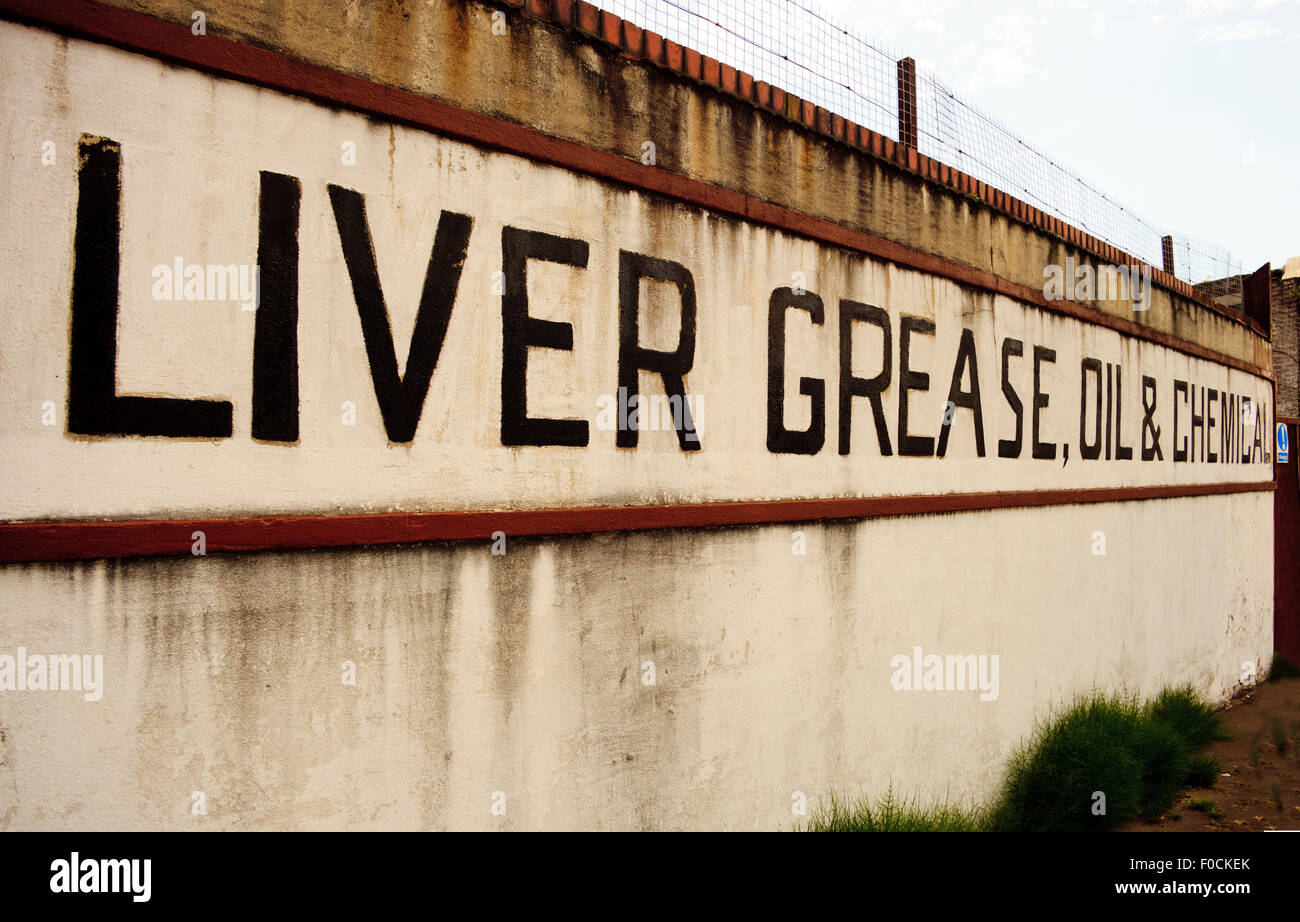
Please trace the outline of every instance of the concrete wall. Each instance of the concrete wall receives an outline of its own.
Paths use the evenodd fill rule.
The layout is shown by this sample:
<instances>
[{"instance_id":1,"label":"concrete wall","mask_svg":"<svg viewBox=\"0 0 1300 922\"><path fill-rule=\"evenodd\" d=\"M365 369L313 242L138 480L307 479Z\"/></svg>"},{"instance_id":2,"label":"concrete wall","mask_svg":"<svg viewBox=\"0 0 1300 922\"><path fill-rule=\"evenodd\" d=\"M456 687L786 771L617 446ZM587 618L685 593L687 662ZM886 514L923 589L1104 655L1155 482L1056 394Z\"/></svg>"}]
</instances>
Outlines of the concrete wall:
<instances>
[{"instance_id":1,"label":"concrete wall","mask_svg":"<svg viewBox=\"0 0 1300 922\"><path fill-rule=\"evenodd\" d=\"M38 150L47 136L65 141L63 159L24 171L7 190L13 212L50 215L12 243L2 280L33 303L0 319L0 334L30 350L6 388L12 432L0 508L5 519L227 515L296 512L485 509L1107 487L1264 480L1272 475L1262 450L1247 464L1173 463L1173 441L1187 439L1192 405L1173 382L1248 397L1254 407L1272 404L1268 380L956 283L512 157L191 71L162 67L136 54L11 26L4 37L14 91L34 103L3 118L16 148ZM64 409L69 357L67 318L79 185L74 143L87 128L119 144L122 174L117 393L228 400L233 404L232 435L216 441L70 435L39 411L47 400ZM258 262L259 173L291 175L301 183L297 321L299 436L282 443L252 437L255 317L237 298L188 300L176 266L247 266ZM681 451L675 431L645 431L636 449L620 448L600 413L619 393L620 256L625 251L676 263L690 274L697 307L695 342L683 383L698 416L699 451ZM329 186L361 193L399 370L404 370L436 230L444 212L472 218L463 268L439 281L455 299L414 436L402 441L380 410ZM507 448L502 445L503 288L505 228L544 232L586 246L585 269L532 259L527 268L528 312L572 328L573 349L531 349L526 373L529 416L584 421L589 445ZM824 448L811 455L767 451L769 301L796 280L823 302L820 324L799 308L785 311L784 424L793 431L809 427L814 401L799 393L802 376L824 381ZM903 316L934 324L909 338L908 368L931 379L908 394L908 435L940 438L963 330L972 334L985 443L979 457L972 410L956 408L944 457L904 457L899 409ZM889 356L878 326L855 323L852 374L870 379L888 365L883 448L866 398L853 400L850 452L838 454L841 316L843 299L880 307L888 313ZM681 341L682 296L672 283L640 281L641 344L670 351ZM1080 417L1087 415L1089 440L1109 401L1132 460L1081 458ZM1015 407L1001 392L1003 342L1019 343L1005 378L1023 409L1018 458L999 457L998 442L1016 435ZM1163 457L1143 462L1144 377L1151 378ZM1039 363L1039 441L1053 445L1053 459L1034 458L1031 450L1036 346L1053 349L1053 361ZM1085 357L1122 370L1113 401L1081 374ZM1225 456L1222 401L1213 400L1214 439L1198 457ZM666 394L659 377L642 371L639 386L648 397ZM1239 428L1254 437L1271 431L1266 413ZM52 71L64 80L60 95L45 90ZM355 166L337 152L355 143ZM971 390L971 371L961 368L961 388Z\"/></svg>"},{"instance_id":2,"label":"concrete wall","mask_svg":"<svg viewBox=\"0 0 1300 922\"><path fill-rule=\"evenodd\" d=\"M571 28L543 24L511 3L459 2L360 4L345 0L216 0L205 5L208 33L283 51L295 58L519 124L639 162L647 141L654 142L657 167L886 238L1038 290L1043 286L1042 266L1067 259L1118 262L1123 254L1034 211L1035 230L962 187L953 169L947 186L922 181L902 153L890 158L868 155L836 138L833 119L827 132L812 129L801 99L736 76L734 94L721 90L722 77L705 84L700 55L656 53L647 38L618 45L599 39L609 21L578 13L585 4L529 1ZM1268 344L1237 320L1158 287L1151 309L1135 317L1130 305L1094 300L1088 306L1269 368ZM188 0L110 0L111 5L144 12L190 28L194 9ZM505 12L506 33L494 33L492 15ZM886 152L903 151L890 140L882 139Z\"/></svg>"},{"instance_id":3,"label":"concrete wall","mask_svg":"<svg viewBox=\"0 0 1300 922\"><path fill-rule=\"evenodd\" d=\"M1162 286L1145 312L1115 301L1083 305L1140 330L1044 308L1013 286L1041 289L1044 267L1084 251L999 211L764 111L578 36L512 13L505 37L491 34L489 5L456 2L413 6L401 22L371 8L328 22L330 4L212 4L210 29L635 159L653 136L665 173L712 182L910 248L895 261L607 180L27 25L0 22L0 77L20 104L0 110L0 132L15 155L0 178L4 213L32 216L0 249L3 337L27 350L0 361L1 409L12 423L0 489L4 560L22 559L20 523L415 511L490 515L496 510L1050 491L1050 505L875 519L530 538L377 548L0 565L0 654L102 655L100 692L0 690L0 826L7 828L782 828L800 798L894 786L926 798L978 799L994 791L1010 750L1053 705L1092 687L1150 692L1183 681L1219 701L1272 653L1272 528L1268 439L1272 402L1269 344L1241 323ZM75 245L87 160L80 138L112 139L122 164L117 392L231 403L229 435L176 439L78 432L68 421L73 264L104 250ZM254 439L251 412L256 313L233 303L156 300L154 266L257 261L262 170L300 181L297 354L300 431L293 440ZM687 392L702 399L699 451L681 451L675 431L642 432L634 450L598 426L597 401L618 386L620 249L674 262L691 273L699 308ZM397 439L381 413L328 185L360 192L401 371L442 210L474 219L446 333L414 436ZM898 449L903 316L934 322L934 336L916 335L908 362L931 380L908 397L912 434L939 436L963 330L977 357L986 452L977 452L974 413L957 407L945 458L882 453L865 399L854 399L852 451L837 452L841 298L882 307L893 336L883 417ZM502 229L509 225L586 242L586 268L529 262L529 313L573 327L573 348L529 351L528 413L589 422L586 447L503 445ZM783 354L784 426L802 429L812 417L800 377L825 380L825 444L813 455L774 451L768 438L770 297L796 281L824 302L824 323L790 309ZM1174 461L1176 382L1251 399L1233 458ZM997 655L997 691L898 690L896 656ZM1016 424L1000 371L1006 341L1023 343L1006 383L1031 412L1034 344L1056 352L1041 369L1042 441L1062 449L1053 459L1032 457L1028 414L1017 457L998 457ZM1135 454L1084 460L1079 422L1102 412L1081 364L1122 367L1113 435ZM669 351L680 341L681 299L670 284L641 282L643 345ZM932 254L1012 284L997 292L917 268ZM851 367L863 377L880 369L882 338L858 323ZM1163 454L1144 461L1144 375L1153 381ZM147 11L188 25L190 10L149 2ZM1116 491L1109 502L1071 502L1080 490Z\"/></svg>"},{"instance_id":4,"label":"concrete wall","mask_svg":"<svg viewBox=\"0 0 1300 922\"><path fill-rule=\"evenodd\" d=\"M794 823L792 796L895 789L929 798L965 800L989 794L1000 781L1008 751L1052 705L1093 686L1152 693L1167 681L1190 681L1217 699L1229 693L1244 661L1258 662L1271 644L1271 544L1263 538L1271 496L1219 497L802 525L808 555L793 556L788 526L520 541L502 558L480 545L14 566L0 570L6 649L24 639L33 651L103 651L104 698L91 704L72 692L6 694L0 815L9 829L158 828L777 829ZM999 653L999 694L990 702L964 691L894 691L891 658L919 646L927 653ZM1110 535L1106 557L1091 555L1091 534ZM339 682L344 661L357 664L356 687ZM195 791L207 795L207 816L190 814ZM497 791L506 794L504 817L491 812ZM656 684L642 684L650 661Z\"/></svg>"}]
</instances>

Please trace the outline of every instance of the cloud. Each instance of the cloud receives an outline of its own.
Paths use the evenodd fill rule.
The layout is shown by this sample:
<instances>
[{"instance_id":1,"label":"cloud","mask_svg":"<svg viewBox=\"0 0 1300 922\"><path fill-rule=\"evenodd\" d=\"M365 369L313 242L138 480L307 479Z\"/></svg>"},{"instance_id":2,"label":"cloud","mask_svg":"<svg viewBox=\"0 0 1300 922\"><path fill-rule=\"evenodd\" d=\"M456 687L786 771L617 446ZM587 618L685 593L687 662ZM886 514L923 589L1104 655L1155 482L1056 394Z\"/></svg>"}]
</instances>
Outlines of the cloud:
<instances>
[{"instance_id":1,"label":"cloud","mask_svg":"<svg viewBox=\"0 0 1300 922\"><path fill-rule=\"evenodd\" d=\"M1029 45L1035 42L1036 36L1035 24L1041 24L1041 20L1034 20L1010 14L1001 14L992 19L984 29L984 38L986 42L998 42L1005 45Z\"/></svg>"},{"instance_id":2,"label":"cloud","mask_svg":"<svg viewBox=\"0 0 1300 922\"><path fill-rule=\"evenodd\" d=\"M1260 20L1249 20L1231 24L1221 24L1203 27L1197 31L1196 38L1197 42L1223 43L1253 40L1270 37L1277 34L1278 30L1273 24Z\"/></svg>"},{"instance_id":3,"label":"cloud","mask_svg":"<svg viewBox=\"0 0 1300 922\"><path fill-rule=\"evenodd\" d=\"M1262 12L1277 6L1283 0L1187 0L1185 9L1187 18L1193 19L1222 17L1226 14L1247 8L1252 12Z\"/></svg>"},{"instance_id":4,"label":"cloud","mask_svg":"<svg viewBox=\"0 0 1300 922\"><path fill-rule=\"evenodd\" d=\"M1016 85L1027 79L1039 78L1045 75L1045 71L1031 62L1030 57L1039 46L1038 36L1044 20L1002 13L987 23L983 31L983 47L968 83L972 89L989 84L999 87Z\"/></svg>"},{"instance_id":5,"label":"cloud","mask_svg":"<svg viewBox=\"0 0 1300 922\"><path fill-rule=\"evenodd\" d=\"M1239 9L1243 4L1243 0L1187 0L1186 11L1188 18L1205 18L1221 16Z\"/></svg>"}]
</instances>

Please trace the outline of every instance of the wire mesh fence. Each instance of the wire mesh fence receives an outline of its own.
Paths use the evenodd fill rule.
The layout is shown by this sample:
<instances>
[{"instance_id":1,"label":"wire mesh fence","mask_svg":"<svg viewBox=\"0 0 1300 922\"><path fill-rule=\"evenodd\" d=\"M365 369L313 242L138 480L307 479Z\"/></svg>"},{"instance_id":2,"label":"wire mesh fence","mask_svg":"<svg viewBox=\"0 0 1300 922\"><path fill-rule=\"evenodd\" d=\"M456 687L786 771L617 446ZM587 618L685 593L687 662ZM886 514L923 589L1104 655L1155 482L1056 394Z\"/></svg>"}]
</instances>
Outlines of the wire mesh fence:
<instances>
[{"instance_id":1,"label":"wire mesh fence","mask_svg":"<svg viewBox=\"0 0 1300 922\"><path fill-rule=\"evenodd\" d=\"M593 4L684 46L704 53L764 81L883 134L895 135L898 122L895 55L869 43L831 21L810 4L785 0L601 0Z\"/></svg>"},{"instance_id":2,"label":"wire mesh fence","mask_svg":"<svg viewBox=\"0 0 1300 922\"><path fill-rule=\"evenodd\" d=\"M1224 247L1209 241L1171 232L1141 217L953 91L932 73L916 73L914 92L900 92L900 58L889 48L866 40L824 14L812 0L594 0L594 5L731 66L888 137L913 142L919 151L1001 190L1124 251L1193 284L1205 283L1204 292L1230 301L1239 294L1243 267ZM914 67L909 59L903 59L903 68ZM1172 236L1172 249L1163 243Z\"/></svg>"}]
</instances>

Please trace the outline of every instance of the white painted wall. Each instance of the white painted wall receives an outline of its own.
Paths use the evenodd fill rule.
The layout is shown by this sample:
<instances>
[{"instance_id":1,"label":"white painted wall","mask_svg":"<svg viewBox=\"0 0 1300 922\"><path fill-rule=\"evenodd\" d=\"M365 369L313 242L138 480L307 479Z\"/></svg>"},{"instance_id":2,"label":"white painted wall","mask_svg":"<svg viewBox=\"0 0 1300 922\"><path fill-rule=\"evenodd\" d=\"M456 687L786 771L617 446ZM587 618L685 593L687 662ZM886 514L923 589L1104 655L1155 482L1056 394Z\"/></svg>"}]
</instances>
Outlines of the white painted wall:
<instances>
[{"instance_id":1,"label":"white painted wall","mask_svg":"<svg viewBox=\"0 0 1300 922\"><path fill-rule=\"evenodd\" d=\"M70 691L1 695L0 825L9 828L789 828L793 795L894 788L926 798L964 800L993 792L1012 746L1055 704L1094 685L1152 693L1166 682L1188 681L1218 700L1239 680L1242 662L1266 663L1271 649L1271 535L1255 526L1271 514L1269 494L918 517L806 526L807 555L793 556L790 527L663 532L512 542L505 557L493 557L487 545L16 566L0 569L0 651L104 652L104 698L93 703ZM982 703L975 692L893 691L890 658L916 646L928 653L999 653L999 698ZM194 790L208 794L208 816L189 814ZM341 684L343 661L359 666L356 688ZM1107 556L1092 556L1092 532L1108 534ZM506 792L506 817L490 813L493 791ZM653 660L657 684L641 685L639 668Z\"/></svg>"},{"instance_id":2,"label":"white painted wall","mask_svg":"<svg viewBox=\"0 0 1300 922\"><path fill-rule=\"evenodd\" d=\"M0 25L0 77L9 103L0 108L2 211L25 218L0 243L0 337L22 347L0 355L0 410L9 424L0 483L0 517L11 519L407 508L444 509L1107 486L1267 479L1267 465L1191 465L1157 464L977 460L963 412L946 460L877 458L867 410L858 403L854 456L835 455L835 301L846 296L903 311L936 317L938 337L915 348L935 390L912 398L918 431L935 434L961 324L976 329L991 455L1010 424L999 394L997 345L1008 334L1058 350L1044 439L1075 441L1079 360L1083 352L1159 378L1165 412L1174 376L1269 399L1268 382L946 283L546 168L5 22ZM0 828L781 828L792 824L791 798L897 787L925 798L984 798L996 788L1009 751L1054 704L1093 686L1148 692L1184 680L1218 700L1271 651L1271 495L1251 494L789 526L512 541L502 558L483 544L0 567L0 652L103 654L103 699L62 691L0 692ZM694 272L701 306L697 360L687 385L704 399L703 452L684 457L670 432L645 433L636 452L614 449L614 433L595 431L588 449L503 449L499 443L500 308L490 289L505 223L588 239L592 258L585 273L540 265L533 271L533 313L574 323L574 354L540 352L530 378L536 412L595 418L595 399L616 387L616 261L619 246L681 261ZM84 131L121 141L125 165L120 390L234 400L235 436L220 443L73 438L40 422L42 401L64 407L77 138ZM253 317L234 304L152 302L150 269L159 262L240 263L255 259L258 169L302 178L302 441L294 447L255 444L247 434ZM473 214L476 225L459 297L416 442L401 448L385 443L324 185L331 181L364 192L399 355L404 353L439 207ZM800 373L828 377L828 444L816 458L776 457L764 450L766 296L798 269L828 303L828 325L815 334L792 313L788 365L792 405ZM893 691L891 657L924 652L999 655L1000 693ZM358 404L358 426L340 425L342 401ZM358 166L341 165L340 144L356 141ZM1138 416L1126 410L1127 442L1138 445ZM1015 383L1027 399L1031 364L1022 362ZM359 667L356 687L340 682L345 660ZM191 814L193 792L207 794L207 816ZM55 141L57 163L41 166L43 141ZM491 814L494 791L506 794L506 816ZM655 663L656 685L640 683L643 662Z\"/></svg>"},{"instance_id":3,"label":"white painted wall","mask_svg":"<svg viewBox=\"0 0 1300 922\"><path fill-rule=\"evenodd\" d=\"M0 76L21 105L0 110L0 132L11 158L0 189L4 212L31 218L2 244L0 336L24 349L0 367L0 410L12 424L0 487L0 516L11 519L554 506L1069 488L1269 479L1271 465L1174 465L1171 442L1174 377L1272 403L1269 381L938 279L546 167L97 46L6 23L0 26ZM64 432L72 242L76 209L76 142L82 132L113 138L123 146L123 227L118 379L120 393L225 398L234 402L234 437L219 441L74 438ZM231 302L154 301L152 268L160 264L255 264L259 169L302 179L300 334L301 442L293 447L253 442L249 424L254 314ZM389 445L382 427L351 287L326 189L330 182L363 192L400 366L404 363L440 208L471 215L475 222L456 305L416 438L410 445ZM685 456L671 431L643 432L638 450L616 449L614 432L596 430L597 400L617 391L619 248L679 261L693 273L700 305L696 357L686 388L701 400L702 451ZM935 320L936 336L913 338L912 367L930 374L931 391L911 396L912 432L937 436L962 326L976 331L989 457L976 459L969 413L958 410L946 459L879 457L866 400L855 400L854 454L836 454L839 298L883 305L892 319L894 382L885 399L896 451L899 315L906 312ZM492 276L501 269L501 227L506 224L584 239L591 245L587 270L533 261L528 274L532 315L573 324L574 352L531 349L528 405L533 415L585 418L593 424L587 448L502 448L500 436L501 311ZM1044 366L1043 440L1078 443L1081 357L1122 364L1125 444L1140 446L1141 374L1158 379L1164 462L1082 462L1074 443L1070 462L997 458L997 439L1011 436L1014 421L1000 390L1000 345L1008 335L1025 341L1025 357L1013 360L1012 381L1029 413L1033 343L1056 349L1057 364ZM811 412L797 388L802 374L827 380L827 443L816 457L777 456L766 451L767 302L772 289L790 285L796 271L826 303L826 324L815 329L801 311L788 313L786 425L802 429ZM670 285L643 283L646 345L673 348L678 308ZM865 377L878 371L878 333L858 325L856 370ZM58 407L58 425L41 424L46 400ZM46 139L60 152L53 166L40 163ZM341 146L356 143L357 165L342 164ZM343 425L343 402L356 404L357 425ZM643 393L662 393L658 379L642 373Z\"/></svg>"}]
</instances>

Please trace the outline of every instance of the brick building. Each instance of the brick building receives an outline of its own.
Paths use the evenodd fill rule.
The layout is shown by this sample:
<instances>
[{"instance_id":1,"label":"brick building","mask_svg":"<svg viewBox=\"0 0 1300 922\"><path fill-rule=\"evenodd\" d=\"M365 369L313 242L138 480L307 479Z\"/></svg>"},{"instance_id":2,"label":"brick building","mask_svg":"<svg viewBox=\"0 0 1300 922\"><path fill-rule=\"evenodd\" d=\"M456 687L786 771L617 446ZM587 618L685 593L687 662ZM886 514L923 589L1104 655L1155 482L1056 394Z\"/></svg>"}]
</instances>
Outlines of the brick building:
<instances>
[{"instance_id":1,"label":"brick building","mask_svg":"<svg viewBox=\"0 0 1300 922\"><path fill-rule=\"evenodd\" d=\"M1300 417L1300 256L1289 258L1284 268L1274 270L1271 275L1272 329L1273 341L1274 369L1276 377L1276 414L1281 417Z\"/></svg>"}]
</instances>

